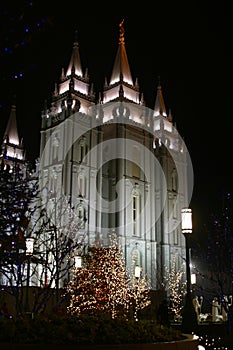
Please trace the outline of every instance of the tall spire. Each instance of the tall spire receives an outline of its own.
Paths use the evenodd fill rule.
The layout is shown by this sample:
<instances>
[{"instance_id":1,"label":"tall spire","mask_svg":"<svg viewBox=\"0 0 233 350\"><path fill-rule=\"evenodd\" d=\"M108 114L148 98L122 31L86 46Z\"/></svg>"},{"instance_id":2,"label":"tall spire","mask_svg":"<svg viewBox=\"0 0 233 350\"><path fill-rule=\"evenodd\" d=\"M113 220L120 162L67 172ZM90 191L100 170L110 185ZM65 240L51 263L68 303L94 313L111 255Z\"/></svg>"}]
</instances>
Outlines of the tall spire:
<instances>
[{"instance_id":1,"label":"tall spire","mask_svg":"<svg viewBox=\"0 0 233 350\"><path fill-rule=\"evenodd\" d=\"M13 104L11 108L11 110L7 125L4 136L4 138L7 138L9 143L14 145L19 146L20 142L19 143L19 138L17 125L16 116L16 106Z\"/></svg>"},{"instance_id":2,"label":"tall spire","mask_svg":"<svg viewBox=\"0 0 233 350\"><path fill-rule=\"evenodd\" d=\"M10 115L8 121L3 140L1 148L0 157L1 160L5 160L11 167L13 163L14 162L22 162L25 158L23 144L22 139L20 142L18 132L16 116L16 108L15 104L12 104Z\"/></svg>"},{"instance_id":3,"label":"tall spire","mask_svg":"<svg viewBox=\"0 0 233 350\"><path fill-rule=\"evenodd\" d=\"M160 82L160 76L159 78L157 90L157 93L156 98L154 110L154 116L159 116L167 117L167 115L164 101L162 92L162 88Z\"/></svg>"},{"instance_id":4,"label":"tall spire","mask_svg":"<svg viewBox=\"0 0 233 350\"><path fill-rule=\"evenodd\" d=\"M111 78L110 83L110 85L114 84L122 79L125 82L133 86L133 82L131 74L127 56L125 46L125 40L124 33L125 33L123 25L124 23L124 19L120 22L119 27L119 44L117 53L114 64Z\"/></svg>"},{"instance_id":5,"label":"tall spire","mask_svg":"<svg viewBox=\"0 0 233 350\"><path fill-rule=\"evenodd\" d=\"M67 76L71 75L72 70L74 70L74 73L78 76L84 77L83 76L83 74L81 66L81 62L79 52L79 48L77 36L77 31L75 31L75 38L73 46L73 50L68 68L66 73L66 77Z\"/></svg>"}]
</instances>

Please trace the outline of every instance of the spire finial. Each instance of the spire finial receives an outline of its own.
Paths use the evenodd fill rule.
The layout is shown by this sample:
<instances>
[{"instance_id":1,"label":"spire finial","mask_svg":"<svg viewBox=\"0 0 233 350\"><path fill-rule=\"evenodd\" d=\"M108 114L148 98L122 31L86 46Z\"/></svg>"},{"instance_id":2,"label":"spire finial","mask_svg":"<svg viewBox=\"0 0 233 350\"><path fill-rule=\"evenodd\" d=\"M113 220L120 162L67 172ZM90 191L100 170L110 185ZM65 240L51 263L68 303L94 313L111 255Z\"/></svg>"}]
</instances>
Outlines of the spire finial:
<instances>
[{"instance_id":1,"label":"spire finial","mask_svg":"<svg viewBox=\"0 0 233 350\"><path fill-rule=\"evenodd\" d=\"M158 88L162 87L161 86L161 82L160 75L158 75Z\"/></svg>"},{"instance_id":2,"label":"spire finial","mask_svg":"<svg viewBox=\"0 0 233 350\"><path fill-rule=\"evenodd\" d=\"M123 28L124 19L120 22L119 27L119 44L123 44L124 42L124 26Z\"/></svg>"},{"instance_id":3,"label":"spire finial","mask_svg":"<svg viewBox=\"0 0 233 350\"><path fill-rule=\"evenodd\" d=\"M78 32L79 31L75 30L74 35L74 42L78 42Z\"/></svg>"}]
</instances>

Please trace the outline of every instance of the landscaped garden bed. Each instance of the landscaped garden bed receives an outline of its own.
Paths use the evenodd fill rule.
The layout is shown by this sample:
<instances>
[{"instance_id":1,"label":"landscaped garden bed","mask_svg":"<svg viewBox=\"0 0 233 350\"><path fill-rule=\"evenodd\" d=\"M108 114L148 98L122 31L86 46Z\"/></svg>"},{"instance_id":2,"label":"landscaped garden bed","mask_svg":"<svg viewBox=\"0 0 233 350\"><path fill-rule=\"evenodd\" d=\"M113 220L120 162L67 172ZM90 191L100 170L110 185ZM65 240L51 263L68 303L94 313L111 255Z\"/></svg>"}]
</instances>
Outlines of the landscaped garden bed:
<instances>
[{"instance_id":1,"label":"landscaped garden bed","mask_svg":"<svg viewBox=\"0 0 233 350\"><path fill-rule=\"evenodd\" d=\"M4 349L14 349L13 344L18 344L18 349L21 349L20 344L26 349L31 349L30 344L36 350L43 345L43 350L56 348L75 349L75 347L79 349L93 347L97 349L108 349L110 343L112 349L166 349L163 347L155 347L155 343L168 343L181 342L182 343L187 341L187 337L180 332L171 328L162 327L153 321L142 320L137 322L133 320L128 321L119 319L101 319L91 318L85 319L68 318L64 319L47 319L21 320L17 321L10 319L1 319L1 325L0 342L4 344ZM191 349L197 349L197 346L190 348ZM186 349L189 349L186 342Z\"/></svg>"}]
</instances>

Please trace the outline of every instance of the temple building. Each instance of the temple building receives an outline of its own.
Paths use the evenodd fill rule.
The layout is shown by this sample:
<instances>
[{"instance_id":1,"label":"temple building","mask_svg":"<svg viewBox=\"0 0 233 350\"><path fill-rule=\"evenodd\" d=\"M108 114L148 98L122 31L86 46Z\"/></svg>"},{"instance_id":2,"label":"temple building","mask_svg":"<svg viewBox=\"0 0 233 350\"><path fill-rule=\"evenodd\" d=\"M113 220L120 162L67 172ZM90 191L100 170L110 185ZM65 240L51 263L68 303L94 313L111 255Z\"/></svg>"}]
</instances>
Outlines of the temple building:
<instances>
[{"instance_id":1,"label":"temple building","mask_svg":"<svg viewBox=\"0 0 233 350\"><path fill-rule=\"evenodd\" d=\"M147 107L137 79L133 79L126 51L125 34L122 20L119 26L119 39L111 76L106 78L102 92L95 92L87 70L83 72L78 39L76 32L70 60L66 68L61 70L60 80L55 86L51 98L42 111L40 152L37 164L42 196L42 201L58 230L58 234L70 234L70 239L82 242L84 246L96 244L108 245L111 233L115 233L119 240L128 270L132 273L137 265L145 273L151 281L151 288L155 290L160 287L166 271L171 269L172 263L176 258L178 270L183 262L185 254L185 241L181 231L181 209L189 206L192 189L190 181L190 165L189 156L182 138L179 134L173 121L172 114L166 107L160 82L158 83L153 110ZM68 224L66 205L78 224L78 231L74 232L58 229ZM16 148L8 133L5 143L22 158L19 142Z\"/></svg>"}]
</instances>

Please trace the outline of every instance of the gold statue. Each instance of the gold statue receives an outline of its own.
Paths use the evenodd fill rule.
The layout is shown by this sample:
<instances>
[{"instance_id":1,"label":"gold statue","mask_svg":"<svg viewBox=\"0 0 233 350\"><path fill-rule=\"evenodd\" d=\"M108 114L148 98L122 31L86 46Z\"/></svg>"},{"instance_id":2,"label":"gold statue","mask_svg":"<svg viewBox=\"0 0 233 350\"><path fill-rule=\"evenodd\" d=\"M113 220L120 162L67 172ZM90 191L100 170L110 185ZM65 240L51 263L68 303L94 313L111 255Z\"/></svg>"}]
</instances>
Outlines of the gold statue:
<instances>
[{"instance_id":1,"label":"gold statue","mask_svg":"<svg viewBox=\"0 0 233 350\"><path fill-rule=\"evenodd\" d=\"M120 22L119 27L119 43L124 43L124 29L123 27L124 19Z\"/></svg>"}]
</instances>

